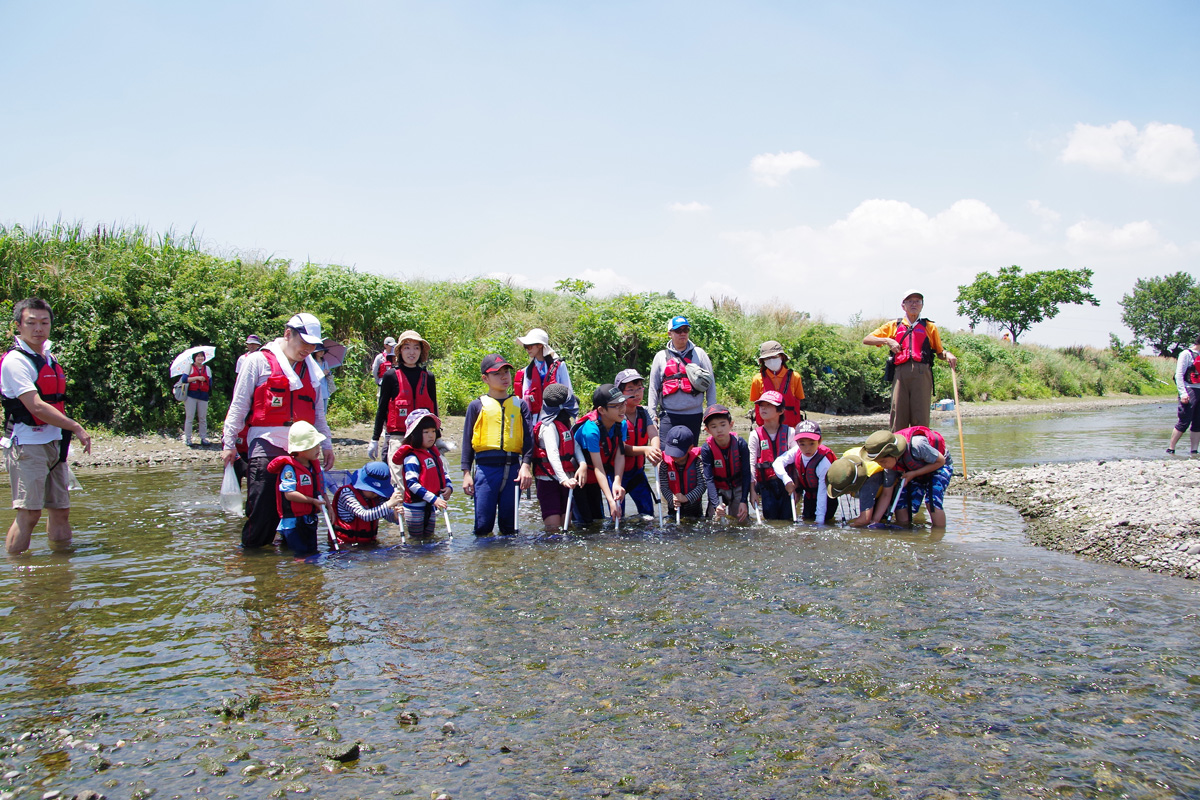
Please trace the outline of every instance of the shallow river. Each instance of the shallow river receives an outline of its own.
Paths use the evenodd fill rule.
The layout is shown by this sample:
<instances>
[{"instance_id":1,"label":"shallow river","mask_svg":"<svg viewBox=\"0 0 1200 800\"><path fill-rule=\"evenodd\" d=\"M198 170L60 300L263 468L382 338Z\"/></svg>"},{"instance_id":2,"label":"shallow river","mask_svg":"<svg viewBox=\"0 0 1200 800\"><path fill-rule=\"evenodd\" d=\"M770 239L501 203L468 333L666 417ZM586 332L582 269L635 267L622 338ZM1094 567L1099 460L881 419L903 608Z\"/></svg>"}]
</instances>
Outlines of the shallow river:
<instances>
[{"instance_id":1,"label":"shallow river","mask_svg":"<svg viewBox=\"0 0 1200 800\"><path fill-rule=\"evenodd\" d=\"M975 499L948 498L948 532L872 532L784 525L653 530L646 526L544 538L532 507L514 540L474 540L461 494L454 503L460 536L433 545L401 546L395 527L383 536L391 547L300 562L272 549L246 554L236 546L239 524L218 509L218 469L81 472L86 491L74 497L74 551L52 555L38 534L32 554L0 568L0 790L26 797L91 788L114 798L320 796L523 797L1200 797L1200 629L1195 582L1088 562L1028 546L1015 511ZM1172 417L1169 406L1144 406L1097 413L967 421L970 469L1063 459L1156 456ZM361 759L329 772L316 752L321 742L361 740ZM262 703L239 718L215 710L253 696ZM846 430L830 438L837 450L863 437Z\"/></svg>"}]
</instances>

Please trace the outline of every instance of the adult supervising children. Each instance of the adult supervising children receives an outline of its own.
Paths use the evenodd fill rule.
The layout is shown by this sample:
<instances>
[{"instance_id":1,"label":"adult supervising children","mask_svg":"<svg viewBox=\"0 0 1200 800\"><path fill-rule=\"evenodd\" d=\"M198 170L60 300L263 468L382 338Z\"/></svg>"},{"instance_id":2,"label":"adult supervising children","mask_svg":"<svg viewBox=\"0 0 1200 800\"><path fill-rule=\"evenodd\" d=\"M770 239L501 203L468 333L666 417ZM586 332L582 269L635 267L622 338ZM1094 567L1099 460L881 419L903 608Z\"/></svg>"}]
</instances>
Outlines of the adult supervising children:
<instances>
[{"instance_id":1,"label":"adult supervising children","mask_svg":"<svg viewBox=\"0 0 1200 800\"><path fill-rule=\"evenodd\" d=\"M903 317L885 323L863 339L865 345L889 347L894 365L890 419L890 427L894 431L916 425L929 426L933 387L932 363L935 357L945 360L952 369L956 366L957 358L943 348L938 331L933 322L921 316L924 301L921 292L911 292L902 301Z\"/></svg>"},{"instance_id":2,"label":"adult supervising children","mask_svg":"<svg viewBox=\"0 0 1200 800\"><path fill-rule=\"evenodd\" d=\"M669 340L665 348L657 353L652 363L650 380L649 411L656 417L659 430L663 432L681 424L692 431L695 440L699 439L704 408L716 404L716 392L711 361L705 351L690 342L690 324L685 316L675 316L668 323Z\"/></svg>"},{"instance_id":3,"label":"adult supervising children","mask_svg":"<svg viewBox=\"0 0 1200 800\"><path fill-rule=\"evenodd\" d=\"M1175 381L1179 395L1177 422L1174 426L1166 453L1173 455L1177 444L1183 433L1190 428L1190 455L1196 455L1200 442L1200 364L1197 359L1200 354L1200 334L1195 342L1178 356Z\"/></svg>"},{"instance_id":4,"label":"adult supervising children","mask_svg":"<svg viewBox=\"0 0 1200 800\"><path fill-rule=\"evenodd\" d=\"M756 404L755 424L762 425L763 421L757 401L766 392L777 392L783 401L783 411L782 424L788 427L794 427L802 418L801 406L805 396L800 375L787 366L788 357L782 345L778 341L769 340L761 344L758 357L759 373L752 380L750 391L750 402Z\"/></svg>"},{"instance_id":5,"label":"adult supervising children","mask_svg":"<svg viewBox=\"0 0 1200 800\"><path fill-rule=\"evenodd\" d=\"M260 337L254 334L251 334L246 337L244 353L239 356L235 364L235 375L241 372L245 359L251 354L258 351L263 346Z\"/></svg>"},{"instance_id":6,"label":"adult supervising children","mask_svg":"<svg viewBox=\"0 0 1200 800\"><path fill-rule=\"evenodd\" d=\"M415 331L409 330L401 334L399 342L394 349L396 365L386 367L380 387L372 439L367 455L371 458L379 457L387 462L391 437L403 438L406 433L407 416L419 409L424 409L437 417L438 408L435 376L426 368L430 353L430 344ZM393 483L398 486L404 485L399 471L393 471ZM382 431L386 431L381 450L378 444Z\"/></svg>"},{"instance_id":7,"label":"adult supervising children","mask_svg":"<svg viewBox=\"0 0 1200 800\"><path fill-rule=\"evenodd\" d=\"M550 346L547 332L539 328L533 328L523 337L517 337L518 342L522 344L532 360L516 377L514 388L516 395L524 399L535 419L540 415L542 404L542 396L546 387L555 384L564 385L569 391L573 391L567 367L564 361L560 359Z\"/></svg>"},{"instance_id":8,"label":"adult supervising children","mask_svg":"<svg viewBox=\"0 0 1200 800\"><path fill-rule=\"evenodd\" d=\"M50 335L52 316L50 306L41 298L27 298L15 303L13 314L16 330L15 342L0 364L0 394L5 412L5 430L3 442L10 481L15 518L7 533L6 547L9 554L17 554L29 549L33 529L40 519L43 508L48 510L47 537L53 547L62 547L69 543L72 535L69 519L68 475L66 461L71 435L76 436L89 454L92 440L82 425L65 415L65 374L46 346Z\"/></svg>"},{"instance_id":9,"label":"adult supervising children","mask_svg":"<svg viewBox=\"0 0 1200 800\"><path fill-rule=\"evenodd\" d=\"M204 352L196 352L193 357L193 361L186 378L187 386L185 402L185 420L183 440L188 447L192 445L193 420L197 419L201 445L210 444L207 434L207 410L211 392L212 372L205 362L206 358Z\"/></svg>"},{"instance_id":10,"label":"adult supervising children","mask_svg":"<svg viewBox=\"0 0 1200 800\"><path fill-rule=\"evenodd\" d=\"M237 459L237 437L249 420L245 438L247 449L247 518L242 529L242 546L248 549L269 545L274 541L279 520L274 494L276 479L266 468L274 458L288 454L288 431L293 423L301 420L312 424L322 436L323 466L328 470L334 463L331 435L322 407L317 402L317 385L323 376L323 370L311 355L316 346L322 343L320 322L312 314L300 313L290 318L281 336L248 357L236 382L223 429L223 460L228 465Z\"/></svg>"}]
</instances>

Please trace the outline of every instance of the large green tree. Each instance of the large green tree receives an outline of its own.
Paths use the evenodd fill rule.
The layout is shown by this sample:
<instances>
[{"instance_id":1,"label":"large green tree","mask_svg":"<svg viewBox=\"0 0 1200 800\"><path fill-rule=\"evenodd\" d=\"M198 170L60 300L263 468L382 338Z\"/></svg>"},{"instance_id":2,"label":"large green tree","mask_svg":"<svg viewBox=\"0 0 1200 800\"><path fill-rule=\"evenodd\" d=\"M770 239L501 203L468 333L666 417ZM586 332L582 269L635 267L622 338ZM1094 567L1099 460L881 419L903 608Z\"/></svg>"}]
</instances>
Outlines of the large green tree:
<instances>
[{"instance_id":1,"label":"large green tree","mask_svg":"<svg viewBox=\"0 0 1200 800\"><path fill-rule=\"evenodd\" d=\"M1191 274L1181 271L1172 275L1137 280L1132 293L1124 296L1120 302L1123 309L1122 321L1133 333L1137 344L1147 344L1162 356L1175 357L1192 342L1200 331L1200 288Z\"/></svg>"},{"instance_id":2,"label":"large green tree","mask_svg":"<svg viewBox=\"0 0 1200 800\"><path fill-rule=\"evenodd\" d=\"M1089 303L1098 307L1099 301L1090 293L1093 271L1086 268L1076 270L1062 269L1024 273L1020 266L1015 265L999 269L997 276L984 272L978 273L971 284L958 286L957 313L968 318L973 326L982 320L995 323L1010 333L1014 344L1032 325L1057 316L1061 305Z\"/></svg>"}]
</instances>

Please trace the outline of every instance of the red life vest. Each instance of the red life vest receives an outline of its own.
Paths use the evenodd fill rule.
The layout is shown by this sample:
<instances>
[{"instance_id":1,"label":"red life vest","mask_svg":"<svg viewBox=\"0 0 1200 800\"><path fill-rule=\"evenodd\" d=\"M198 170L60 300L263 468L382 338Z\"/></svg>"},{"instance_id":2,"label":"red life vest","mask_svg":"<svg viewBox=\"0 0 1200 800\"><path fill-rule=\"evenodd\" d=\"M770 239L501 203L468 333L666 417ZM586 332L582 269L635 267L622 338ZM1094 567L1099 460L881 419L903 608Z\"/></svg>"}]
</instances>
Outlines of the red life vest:
<instances>
[{"instance_id":1,"label":"red life vest","mask_svg":"<svg viewBox=\"0 0 1200 800\"><path fill-rule=\"evenodd\" d=\"M419 481L422 487L435 494L440 494L446 486L446 478L440 455L436 450L427 450L414 447L408 444L403 444L392 456L392 463L402 466L405 459L408 455L415 455L419 460L421 467ZM404 496L404 503L411 503L425 502L423 498L416 498L409 489L407 481L405 479Z\"/></svg>"},{"instance_id":2,"label":"red life vest","mask_svg":"<svg viewBox=\"0 0 1200 800\"><path fill-rule=\"evenodd\" d=\"M672 494L681 494L686 496L696 489L699 479L693 470L694 461L699 457L701 451L700 447L694 447L689 450L686 462L680 463L664 453L663 462L667 468L668 485Z\"/></svg>"},{"instance_id":3,"label":"red life vest","mask_svg":"<svg viewBox=\"0 0 1200 800\"><path fill-rule=\"evenodd\" d=\"M188 383L188 391L210 393L210 381L206 365L202 365L198 366L193 364L189 374L189 378L199 376L203 378L202 380Z\"/></svg>"},{"instance_id":4,"label":"red life vest","mask_svg":"<svg viewBox=\"0 0 1200 800\"><path fill-rule=\"evenodd\" d=\"M297 364L296 371L303 383L300 389L293 391L274 351L264 348L262 352L270 367L271 372L266 381L254 389L250 425L257 427L283 427L299 420L315 423L316 392L304 361Z\"/></svg>"},{"instance_id":5,"label":"red life vest","mask_svg":"<svg viewBox=\"0 0 1200 800\"><path fill-rule=\"evenodd\" d=\"M421 370L415 393L410 381L399 368L395 372L399 387L398 393L388 406L386 429L389 434L403 434L408 415L418 409L434 410L434 404L427 386L429 373L425 370Z\"/></svg>"},{"instance_id":6,"label":"red life vest","mask_svg":"<svg viewBox=\"0 0 1200 800\"><path fill-rule=\"evenodd\" d=\"M836 456L831 449L824 445L819 445L816 453L805 466L802 462L794 464L798 487L803 489L806 496L815 496L819 483L817 471L820 461L824 459L831 464L836 460ZM802 457L797 455L798 460Z\"/></svg>"},{"instance_id":7,"label":"red life vest","mask_svg":"<svg viewBox=\"0 0 1200 800\"><path fill-rule=\"evenodd\" d=\"M774 441L761 425L755 431L754 435L758 438L759 448L758 460L756 466L758 473L758 482L761 483L777 477L772 465L775 459L787 450L787 444L790 440L791 432L790 426L782 425L778 428Z\"/></svg>"},{"instance_id":8,"label":"red life vest","mask_svg":"<svg viewBox=\"0 0 1200 800\"><path fill-rule=\"evenodd\" d=\"M18 346L14 346L7 353L19 352L29 359L37 370L37 377L35 381L35 388L41 400L61 412L65 413L65 374L57 360L52 362L44 357L26 350ZM9 423L18 422L32 426L38 426L48 424L35 417L18 398L11 398L4 396L3 405L7 415L6 430Z\"/></svg>"},{"instance_id":9,"label":"red life vest","mask_svg":"<svg viewBox=\"0 0 1200 800\"><path fill-rule=\"evenodd\" d=\"M540 421L534 426L534 443L533 468L535 475L547 476L556 479L552 466L549 462L549 456L542 443L541 434L541 429L546 422L552 422L557 431L558 437L558 452L563 471L567 474L568 478L572 477L578 466L575 456L575 445L570 427L557 419Z\"/></svg>"},{"instance_id":10,"label":"red life vest","mask_svg":"<svg viewBox=\"0 0 1200 800\"><path fill-rule=\"evenodd\" d=\"M642 406L637 406L635 410L635 420L631 425L626 417L627 430L625 441L626 446L644 447L649 444L648 430L650 425L650 417L648 411ZM640 454L635 456L627 456L625 473L644 471L645 455Z\"/></svg>"},{"instance_id":11,"label":"red life vest","mask_svg":"<svg viewBox=\"0 0 1200 800\"><path fill-rule=\"evenodd\" d=\"M248 436L250 426L248 422L239 432L235 440L235 451L239 454L244 457L248 455Z\"/></svg>"},{"instance_id":12,"label":"red life vest","mask_svg":"<svg viewBox=\"0 0 1200 800\"><path fill-rule=\"evenodd\" d=\"M898 319L895 337L900 344L900 349L893 357L894 364L899 365L911 360L929 364L933 364L934 356L932 347L927 336L926 327L927 319L921 318L910 326L905 319Z\"/></svg>"},{"instance_id":13,"label":"red life vest","mask_svg":"<svg viewBox=\"0 0 1200 800\"><path fill-rule=\"evenodd\" d=\"M530 383L528 394L524 394L523 385L525 381L519 381L520 385L516 387L516 394L524 399L530 409L532 415L536 416L540 414L543 403L542 396L544 391L547 386L557 383L557 374L559 367L563 362L549 357L546 361L546 377L542 377L534 361L531 361L524 371Z\"/></svg>"},{"instance_id":14,"label":"red life vest","mask_svg":"<svg viewBox=\"0 0 1200 800\"><path fill-rule=\"evenodd\" d=\"M801 419L800 401L791 390L791 383L794 377L798 381L800 380L789 367L786 371L786 375L780 384L776 384L772 374L762 367L760 371L764 393L772 390L780 392L784 399L782 418L782 424L793 428ZM761 426L763 422L757 402L755 408L755 423Z\"/></svg>"},{"instance_id":15,"label":"red life vest","mask_svg":"<svg viewBox=\"0 0 1200 800\"><path fill-rule=\"evenodd\" d=\"M381 379L388 368L393 368L395 356L384 351L379 354L382 358L376 373L375 378L377 381Z\"/></svg>"},{"instance_id":16,"label":"red life vest","mask_svg":"<svg viewBox=\"0 0 1200 800\"><path fill-rule=\"evenodd\" d=\"M371 543L375 541L378 533L379 520L367 521L356 516L349 522L342 520L336 512L337 507L344 492L350 491L363 508L373 508L385 502L386 498L381 497L373 492L365 492L356 488L351 484L345 484L338 488L334 496L334 512L331 516L337 540L341 543L356 544Z\"/></svg>"},{"instance_id":17,"label":"red life vest","mask_svg":"<svg viewBox=\"0 0 1200 800\"><path fill-rule=\"evenodd\" d=\"M1191 350L1193 357L1193 362L1186 372L1184 380L1186 384L1191 384L1200 385L1200 364L1197 363L1197 351Z\"/></svg>"},{"instance_id":18,"label":"red life vest","mask_svg":"<svg viewBox=\"0 0 1200 800\"><path fill-rule=\"evenodd\" d=\"M323 497L323 476L319 462L311 462L309 467L302 466L291 454L275 457L268 465L268 472L279 476L285 466L290 465L295 469L297 480L296 491L310 498ZM317 506L306 503L298 503L294 505L285 497L285 493L279 490L277 480L276 485L276 499L278 515L282 518L293 518L317 513Z\"/></svg>"},{"instance_id":19,"label":"red life vest","mask_svg":"<svg viewBox=\"0 0 1200 800\"><path fill-rule=\"evenodd\" d=\"M606 434L600 421L597 409L593 409L578 420L571 430L572 436L576 435L581 426L590 419L595 421L600 434L599 441L601 462L605 469L606 475L612 475L615 470L615 457L618 452L623 452L623 443L620 432L620 421L611 427ZM596 472L589 458L587 462L589 469L586 483L595 484L599 482Z\"/></svg>"},{"instance_id":20,"label":"red life vest","mask_svg":"<svg viewBox=\"0 0 1200 800\"><path fill-rule=\"evenodd\" d=\"M692 359L680 355L668 349L667 354L667 361L662 374L662 383L661 394L665 397L681 390L690 394L696 393L686 371L686 366L692 363Z\"/></svg>"},{"instance_id":21,"label":"red life vest","mask_svg":"<svg viewBox=\"0 0 1200 800\"><path fill-rule=\"evenodd\" d=\"M741 456L738 437L731 433L729 446L728 450L720 448L713 436L709 436L706 441L713 459L712 471L714 485L721 490L728 490L741 485L741 473L742 469Z\"/></svg>"},{"instance_id":22,"label":"red life vest","mask_svg":"<svg viewBox=\"0 0 1200 800\"><path fill-rule=\"evenodd\" d=\"M910 445L914 436L924 436L942 456L946 454L946 446L944 438L940 433L924 426L913 426L894 432L898 435L902 436ZM911 447L906 447L905 451L897 460L894 471L901 473L917 470L928 464L918 460L911 455Z\"/></svg>"}]
</instances>

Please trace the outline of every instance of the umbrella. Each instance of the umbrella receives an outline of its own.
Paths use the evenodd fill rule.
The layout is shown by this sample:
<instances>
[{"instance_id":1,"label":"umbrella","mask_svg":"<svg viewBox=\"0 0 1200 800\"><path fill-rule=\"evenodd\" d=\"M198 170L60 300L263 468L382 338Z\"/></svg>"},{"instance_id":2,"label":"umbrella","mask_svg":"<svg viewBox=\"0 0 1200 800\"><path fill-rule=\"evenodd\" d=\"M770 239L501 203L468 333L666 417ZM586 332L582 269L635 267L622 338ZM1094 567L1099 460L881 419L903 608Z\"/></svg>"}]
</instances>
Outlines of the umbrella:
<instances>
[{"instance_id":1,"label":"umbrella","mask_svg":"<svg viewBox=\"0 0 1200 800\"><path fill-rule=\"evenodd\" d=\"M198 346L187 349L175 357L171 364L169 373L171 377L186 375L190 370L192 363L195 354L201 352L205 353L205 363L211 362L215 354L216 349L215 346Z\"/></svg>"},{"instance_id":2,"label":"umbrella","mask_svg":"<svg viewBox=\"0 0 1200 800\"><path fill-rule=\"evenodd\" d=\"M347 347L333 339L324 339L324 345L326 350L326 354L324 360L324 364L327 369L333 369L341 366L344 362Z\"/></svg>"}]
</instances>

